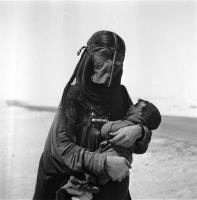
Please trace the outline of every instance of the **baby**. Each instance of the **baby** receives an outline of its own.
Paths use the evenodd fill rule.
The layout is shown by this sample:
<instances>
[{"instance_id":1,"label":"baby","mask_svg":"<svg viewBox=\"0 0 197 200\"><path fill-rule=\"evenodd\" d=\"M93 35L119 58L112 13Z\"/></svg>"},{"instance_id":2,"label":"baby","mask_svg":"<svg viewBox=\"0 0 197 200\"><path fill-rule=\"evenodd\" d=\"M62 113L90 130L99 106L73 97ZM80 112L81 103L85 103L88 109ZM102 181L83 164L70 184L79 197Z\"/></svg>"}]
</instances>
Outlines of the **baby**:
<instances>
[{"instance_id":1,"label":"baby","mask_svg":"<svg viewBox=\"0 0 197 200\"><path fill-rule=\"evenodd\" d=\"M102 141L97 152L108 155L113 156L120 156L125 157L132 164L132 155L136 147L136 142L130 148L125 148L115 144L109 142L110 138L110 132L114 132L122 128L127 126L138 125L142 125L146 126L149 130L153 130L157 129L161 122L161 116L159 111L156 106L149 102L138 98L138 102L134 105L131 105L126 115L123 119L115 121L110 121L104 124L101 129L101 133ZM96 187L91 186L91 183L95 184L102 185L106 184L111 178L108 174L98 176L96 181L95 175L83 173L78 175L84 178L78 177L72 177L64 187L67 192L73 195L71 199L73 200L92 199L92 193L98 193L100 188ZM69 190L76 189L84 192L83 195L76 195L75 192L69 192ZM86 187L84 189L84 182ZM83 185L81 181L82 181L83 179Z\"/></svg>"},{"instance_id":2,"label":"baby","mask_svg":"<svg viewBox=\"0 0 197 200\"><path fill-rule=\"evenodd\" d=\"M159 111L156 106L149 102L141 99L139 99L137 103L135 105L131 105L126 115L122 120L114 121L110 121L103 125L101 129L101 135L103 142L101 142L99 150L98 150L100 153L112 156L120 156L125 157L131 164L132 162L132 155L134 152L136 146L136 142L135 144L128 148L125 148L114 144L109 142L110 137L109 133L114 132L121 128L128 126L137 125L142 125L146 126L149 130L153 130L157 129L161 122L161 116ZM107 174L105 175L98 176L98 182L101 186L105 184L111 179Z\"/></svg>"}]
</instances>

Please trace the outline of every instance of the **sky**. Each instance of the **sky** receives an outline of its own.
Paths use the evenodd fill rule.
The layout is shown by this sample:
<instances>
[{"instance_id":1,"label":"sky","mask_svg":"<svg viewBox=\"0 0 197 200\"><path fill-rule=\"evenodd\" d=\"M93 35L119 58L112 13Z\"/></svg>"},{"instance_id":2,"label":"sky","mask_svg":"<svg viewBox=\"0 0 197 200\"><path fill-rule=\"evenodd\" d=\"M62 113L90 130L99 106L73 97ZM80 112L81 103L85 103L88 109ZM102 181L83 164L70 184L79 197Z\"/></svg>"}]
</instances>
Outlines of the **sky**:
<instances>
[{"instance_id":1,"label":"sky","mask_svg":"<svg viewBox=\"0 0 197 200\"><path fill-rule=\"evenodd\" d=\"M126 57L124 63L124 69L122 82L126 87L131 97L171 99L182 99L186 100L197 99L197 78L196 55L196 1L164 1L160 0L158 1L14 1L8 2L4 1L0 1L0 99L14 99L29 102L33 104L57 106L61 98L62 92L72 73L79 59L77 52L81 47L85 45L93 33L99 30L108 30L113 31L122 37L126 44Z\"/></svg>"}]
</instances>

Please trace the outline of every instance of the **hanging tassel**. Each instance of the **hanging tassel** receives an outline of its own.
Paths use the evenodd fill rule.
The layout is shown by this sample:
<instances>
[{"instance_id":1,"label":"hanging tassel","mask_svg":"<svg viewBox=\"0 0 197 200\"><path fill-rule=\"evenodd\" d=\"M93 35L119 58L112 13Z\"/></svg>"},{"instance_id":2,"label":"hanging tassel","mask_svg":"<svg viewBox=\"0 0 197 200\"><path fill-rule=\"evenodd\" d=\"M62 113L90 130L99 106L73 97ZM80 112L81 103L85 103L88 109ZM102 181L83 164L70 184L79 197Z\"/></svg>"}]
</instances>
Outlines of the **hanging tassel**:
<instances>
[{"instance_id":1,"label":"hanging tassel","mask_svg":"<svg viewBox=\"0 0 197 200\"><path fill-rule=\"evenodd\" d=\"M84 46L77 52L78 57L80 55L81 51L85 48L86 49L88 47Z\"/></svg>"},{"instance_id":2,"label":"hanging tassel","mask_svg":"<svg viewBox=\"0 0 197 200\"><path fill-rule=\"evenodd\" d=\"M94 48L95 47L97 46L92 44L88 46L83 46L77 53L78 57L79 56L82 50L85 49L89 52L92 52Z\"/></svg>"}]
</instances>

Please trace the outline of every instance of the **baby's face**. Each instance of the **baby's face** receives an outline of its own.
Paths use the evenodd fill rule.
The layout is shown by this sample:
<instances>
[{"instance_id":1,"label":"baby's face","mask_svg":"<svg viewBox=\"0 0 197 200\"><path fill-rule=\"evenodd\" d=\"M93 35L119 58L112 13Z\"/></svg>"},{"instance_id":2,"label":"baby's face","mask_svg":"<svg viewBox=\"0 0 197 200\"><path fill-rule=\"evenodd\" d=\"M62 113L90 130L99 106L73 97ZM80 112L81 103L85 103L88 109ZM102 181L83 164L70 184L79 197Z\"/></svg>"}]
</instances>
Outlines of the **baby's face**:
<instances>
[{"instance_id":1,"label":"baby's face","mask_svg":"<svg viewBox=\"0 0 197 200\"><path fill-rule=\"evenodd\" d=\"M128 111L129 114L136 114L141 115L143 111L146 106L146 102L142 101L138 101L135 105L131 105Z\"/></svg>"}]
</instances>

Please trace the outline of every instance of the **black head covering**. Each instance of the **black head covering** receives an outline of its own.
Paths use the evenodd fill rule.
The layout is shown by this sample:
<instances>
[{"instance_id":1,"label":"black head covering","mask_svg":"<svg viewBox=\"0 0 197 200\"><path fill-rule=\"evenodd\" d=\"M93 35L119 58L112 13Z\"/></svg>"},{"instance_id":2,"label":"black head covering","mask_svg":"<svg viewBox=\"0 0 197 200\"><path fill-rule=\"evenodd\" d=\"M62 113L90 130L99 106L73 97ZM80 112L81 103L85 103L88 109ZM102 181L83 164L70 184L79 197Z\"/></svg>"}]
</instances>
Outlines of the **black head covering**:
<instances>
[{"instance_id":1,"label":"black head covering","mask_svg":"<svg viewBox=\"0 0 197 200\"><path fill-rule=\"evenodd\" d=\"M69 88L75 77L77 83L80 95L77 97L77 101L85 107L94 109L97 113L102 114L108 114L110 106L115 98L119 92L122 74L122 69L125 51L125 45L123 40L116 34L112 32L108 31L99 31L94 33L87 43L87 46L82 48L78 53L79 55L83 48L85 49L78 63L72 76L65 89L62 99L64 103ZM111 60L115 63L117 59L121 60L121 64L117 67L116 64L113 65L113 69L109 72L111 75L109 82L108 87L103 84L100 84L93 82L92 77L95 72L95 64L93 60L95 54L105 56L106 54L109 58L111 55ZM115 73L111 73L113 70Z\"/></svg>"},{"instance_id":2,"label":"black head covering","mask_svg":"<svg viewBox=\"0 0 197 200\"><path fill-rule=\"evenodd\" d=\"M147 126L150 130L154 130L157 129L161 122L161 115L159 111L155 105L147 101L146 100L146 104L147 104L145 109L142 113L141 116L143 117L147 124Z\"/></svg>"}]
</instances>

